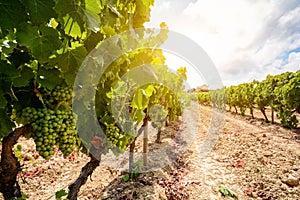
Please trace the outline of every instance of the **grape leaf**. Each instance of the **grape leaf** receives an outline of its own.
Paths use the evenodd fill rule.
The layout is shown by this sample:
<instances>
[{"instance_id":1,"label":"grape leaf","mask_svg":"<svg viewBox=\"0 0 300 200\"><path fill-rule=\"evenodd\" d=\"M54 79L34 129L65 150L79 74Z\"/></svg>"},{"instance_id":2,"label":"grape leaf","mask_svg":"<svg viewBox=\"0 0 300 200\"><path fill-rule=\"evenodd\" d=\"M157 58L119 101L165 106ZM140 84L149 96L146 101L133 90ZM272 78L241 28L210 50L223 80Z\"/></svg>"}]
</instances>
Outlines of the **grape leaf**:
<instances>
[{"instance_id":1,"label":"grape leaf","mask_svg":"<svg viewBox=\"0 0 300 200\"><path fill-rule=\"evenodd\" d=\"M85 10L84 9L84 13L87 21L87 25L89 29L96 33L100 30L100 22L99 17L95 14L89 11Z\"/></svg>"},{"instance_id":2,"label":"grape leaf","mask_svg":"<svg viewBox=\"0 0 300 200\"><path fill-rule=\"evenodd\" d=\"M130 177L129 174L125 174L122 179L123 179L124 183L125 182L129 181Z\"/></svg>"},{"instance_id":3,"label":"grape leaf","mask_svg":"<svg viewBox=\"0 0 300 200\"><path fill-rule=\"evenodd\" d=\"M114 91L113 89L112 93L108 93L106 94L111 94L111 96L110 97L108 96L110 98L115 97L125 97L126 99L126 95L127 93L129 88L127 87L129 86L127 86L125 81L118 81L116 85L114 87Z\"/></svg>"},{"instance_id":4,"label":"grape leaf","mask_svg":"<svg viewBox=\"0 0 300 200\"><path fill-rule=\"evenodd\" d=\"M22 110L27 107L41 107L42 105L42 104L33 91L33 83L31 87L22 88L21 90L14 90L15 94L16 98L17 96L18 101L14 101L10 103L14 106L13 107L19 112L17 114L19 115Z\"/></svg>"},{"instance_id":5,"label":"grape leaf","mask_svg":"<svg viewBox=\"0 0 300 200\"><path fill-rule=\"evenodd\" d=\"M150 19L150 7L148 6L147 5L146 1L137 1L136 4L136 11L133 20L133 27L136 28L142 28L144 23L149 21ZM151 2L148 3L152 4Z\"/></svg>"},{"instance_id":6,"label":"grape leaf","mask_svg":"<svg viewBox=\"0 0 300 200\"><path fill-rule=\"evenodd\" d=\"M76 74L74 73L65 73L64 76L64 78L67 84L70 85L74 84L74 82L76 78Z\"/></svg>"},{"instance_id":7,"label":"grape leaf","mask_svg":"<svg viewBox=\"0 0 300 200\"><path fill-rule=\"evenodd\" d=\"M8 28L13 28L18 27L18 26L21 22L26 21L27 16L26 13L25 9L21 2L18 0L0 0L0 11L1 9L0 16L0 27L4 29L5 28L10 29Z\"/></svg>"},{"instance_id":8,"label":"grape leaf","mask_svg":"<svg viewBox=\"0 0 300 200\"><path fill-rule=\"evenodd\" d=\"M82 33L83 33L85 29L84 26L85 25L84 18L84 8L83 8L80 0L57 0L55 8L54 8L58 14L61 19L62 19L68 15L69 16L77 23L80 28L81 32ZM65 32L68 33L69 29L65 29Z\"/></svg>"},{"instance_id":9,"label":"grape leaf","mask_svg":"<svg viewBox=\"0 0 300 200\"><path fill-rule=\"evenodd\" d=\"M68 15L63 18L65 26L65 32L66 34L71 36L75 38L80 38L82 35L81 29L78 23Z\"/></svg>"},{"instance_id":10,"label":"grape leaf","mask_svg":"<svg viewBox=\"0 0 300 200\"><path fill-rule=\"evenodd\" d=\"M1 52L7 55L8 55L13 52L14 48L18 45L15 43L10 41L6 43L4 44L3 42L1 46L2 46Z\"/></svg>"},{"instance_id":11,"label":"grape leaf","mask_svg":"<svg viewBox=\"0 0 300 200\"><path fill-rule=\"evenodd\" d=\"M21 76L18 77L13 80L13 86L18 87L24 87L29 85L29 81L34 78L34 74L33 72L30 68L26 67L24 67L21 72Z\"/></svg>"},{"instance_id":12,"label":"grape leaf","mask_svg":"<svg viewBox=\"0 0 300 200\"><path fill-rule=\"evenodd\" d=\"M112 36L116 34L115 29L108 25L103 26L101 27L102 31L102 33L108 36Z\"/></svg>"},{"instance_id":13,"label":"grape leaf","mask_svg":"<svg viewBox=\"0 0 300 200\"><path fill-rule=\"evenodd\" d=\"M60 190L55 193L55 197L56 199L60 199L68 194L65 190Z\"/></svg>"},{"instance_id":14,"label":"grape leaf","mask_svg":"<svg viewBox=\"0 0 300 200\"><path fill-rule=\"evenodd\" d=\"M140 122L144 119L145 115L146 114L142 111L144 110L138 109L134 109L132 113L132 119L137 122L139 123Z\"/></svg>"},{"instance_id":15,"label":"grape leaf","mask_svg":"<svg viewBox=\"0 0 300 200\"><path fill-rule=\"evenodd\" d=\"M149 83L156 83L158 82L158 78L156 73L154 71L150 65L144 65L146 66L135 68L131 71L133 72L127 74L126 77L127 78L130 80L131 80L136 83L139 83L139 85L143 85ZM173 80L172 81L173 83Z\"/></svg>"},{"instance_id":16,"label":"grape leaf","mask_svg":"<svg viewBox=\"0 0 300 200\"><path fill-rule=\"evenodd\" d=\"M101 11L102 10L99 0L86 0L86 9L91 12L95 14L99 14Z\"/></svg>"},{"instance_id":17,"label":"grape leaf","mask_svg":"<svg viewBox=\"0 0 300 200\"><path fill-rule=\"evenodd\" d=\"M4 93L0 87L0 109L5 107L7 103L7 101L4 96Z\"/></svg>"},{"instance_id":18,"label":"grape leaf","mask_svg":"<svg viewBox=\"0 0 300 200\"><path fill-rule=\"evenodd\" d=\"M74 49L71 49L65 53L57 55L57 57L52 60L53 65L57 65L62 71L64 73L64 77L67 83L69 84L73 84L74 80L75 80L76 74L78 70L81 65L87 54L87 52L84 46L80 46Z\"/></svg>"},{"instance_id":19,"label":"grape leaf","mask_svg":"<svg viewBox=\"0 0 300 200\"><path fill-rule=\"evenodd\" d=\"M74 14L79 10L80 4L80 0L57 0L56 2L55 9L56 11L59 15L59 17L63 17L67 15L67 14L74 13Z\"/></svg>"},{"instance_id":20,"label":"grape leaf","mask_svg":"<svg viewBox=\"0 0 300 200\"><path fill-rule=\"evenodd\" d=\"M9 55L8 59L12 65L16 66L17 67L26 63L30 63L31 58L32 60L31 52L24 46L18 46L17 48L13 49L13 52Z\"/></svg>"},{"instance_id":21,"label":"grape leaf","mask_svg":"<svg viewBox=\"0 0 300 200\"><path fill-rule=\"evenodd\" d=\"M155 91L155 89L153 85L148 85L146 89L145 90L148 97L150 97Z\"/></svg>"},{"instance_id":22,"label":"grape leaf","mask_svg":"<svg viewBox=\"0 0 300 200\"><path fill-rule=\"evenodd\" d=\"M9 134L15 126L15 125L11 120L9 116L7 114L4 109L0 109L0 131L1 129L0 134L0 138L1 138Z\"/></svg>"},{"instance_id":23,"label":"grape leaf","mask_svg":"<svg viewBox=\"0 0 300 200\"><path fill-rule=\"evenodd\" d=\"M117 16L108 9L105 9L103 12L103 17L101 17L101 25L104 24L102 25L107 25L114 26L116 23Z\"/></svg>"},{"instance_id":24,"label":"grape leaf","mask_svg":"<svg viewBox=\"0 0 300 200\"><path fill-rule=\"evenodd\" d=\"M49 27L44 27L42 26L38 28L39 27L27 25L17 32L17 39L20 44L25 46L29 48L32 52L33 56L37 58L41 63L49 61L48 60L49 56L53 54L60 47L61 43L57 30L54 29Z\"/></svg>"},{"instance_id":25,"label":"grape leaf","mask_svg":"<svg viewBox=\"0 0 300 200\"><path fill-rule=\"evenodd\" d=\"M7 63L6 61L1 60L0 63L0 88L5 92L3 93L10 92L11 90L12 82L14 78L18 77L20 74L16 67Z\"/></svg>"},{"instance_id":26,"label":"grape leaf","mask_svg":"<svg viewBox=\"0 0 300 200\"><path fill-rule=\"evenodd\" d=\"M145 90L141 89L138 89L134 96L133 100L132 101L132 107L135 108L143 110L143 109L147 108L149 102L149 98Z\"/></svg>"},{"instance_id":27,"label":"grape leaf","mask_svg":"<svg viewBox=\"0 0 300 200\"><path fill-rule=\"evenodd\" d=\"M103 34L101 32L97 32L97 33L92 32L84 42L84 44L88 52L92 51L101 40L103 40Z\"/></svg>"},{"instance_id":28,"label":"grape leaf","mask_svg":"<svg viewBox=\"0 0 300 200\"><path fill-rule=\"evenodd\" d=\"M55 2L52 0L21 0L23 4L26 8L28 13L29 13L30 19L33 24L41 24L46 22L51 18L56 18L57 16L56 12L52 9L55 5Z\"/></svg>"},{"instance_id":29,"label":"grape leaf","mask_svg":"<svg viewBox=\"0 0 300 200\"><path fill-rule=\"evenodd\" d=\"M45 87L51 90L53 90L56 86L61 84L62 83L62 79L60 77L61 72L59 70L55 69L48 70L44 68L39 68L38 72L37 73L37 82L41 84Z\"/></svg>"},{"instance_id":30,"label":"grape leaf","mask_svg":"<svg viewBox=\"0 0 300 200\"><path fill-rule=\"evenodd\" d=\"M13 79L14 78L19 76L19 72L16 67L7 63L6 61L0 60L0 81L1 79L4 80L9 81Z\"/></svg>"}]
</instances>

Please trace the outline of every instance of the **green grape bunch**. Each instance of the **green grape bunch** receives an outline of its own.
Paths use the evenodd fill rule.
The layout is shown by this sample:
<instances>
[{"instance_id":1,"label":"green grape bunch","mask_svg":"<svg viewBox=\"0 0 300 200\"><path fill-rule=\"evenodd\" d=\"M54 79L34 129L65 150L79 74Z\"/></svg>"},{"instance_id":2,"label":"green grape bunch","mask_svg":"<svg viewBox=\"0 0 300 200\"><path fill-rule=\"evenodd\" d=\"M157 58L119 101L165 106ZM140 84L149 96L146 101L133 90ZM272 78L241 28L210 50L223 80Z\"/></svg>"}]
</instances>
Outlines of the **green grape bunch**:
<instances>
[{"instance_id":1,"label":"green grape bunch","mask_svg":"<svg viewBox=\"0 0 300 200\"><path fill-rule=\"evenodd\" d=\"M26 123L31 125L33 129L33 133L31 135L34 140L36 145L36 149L42 157L48 160L55 153L52 147L56 146L60 149L65 157L71 154L79 142L79 138L77 134L76 129L75 120L71 109L61 110L58 109L54 110L45 108L39 109L28 107L23 110L23 117Z\"/></svg>"},{"instance_id":2,"label":"green grape bunch","mask_svg":"<svg viewBox=\"0 0 300 200\"><path fill-rule=\"evenodd\" d=\"M118 126L114 124L111 124L105 123L105 133L108 140L110 144L109 146L110 146L113 148L117 148L117 147L122 150L125 150L127 146L127 144L130 140L130 139L124 132L120 130Z\"/></svg>"},{"instance_id":3,"label":"green grape bunch","mask_svg":"<svg viewBox=\"0 0 300 200\"><path fill-rule=\"evenodd\" d=\"M57 86L53 92L52 91L51 95L54 99L55 100L59 102L60 101L64 101L68 102L72 100L72 95L73 89L70 87L63 87Z\"/></svg>"},{"instance_id":4,"label":"green grape bunch","mask_svg":"<svg viewBox=\"0 0 300 200\"><path fill-rule=\"evenodd\" d=\"M73 88L70 86L56 86L54 90L50 91L48 91L48 90L43 93L45 93L44 102L46 107L52 108L58 105L65 104L71 104L73 92Z\"/></svg>"}]
</instances>

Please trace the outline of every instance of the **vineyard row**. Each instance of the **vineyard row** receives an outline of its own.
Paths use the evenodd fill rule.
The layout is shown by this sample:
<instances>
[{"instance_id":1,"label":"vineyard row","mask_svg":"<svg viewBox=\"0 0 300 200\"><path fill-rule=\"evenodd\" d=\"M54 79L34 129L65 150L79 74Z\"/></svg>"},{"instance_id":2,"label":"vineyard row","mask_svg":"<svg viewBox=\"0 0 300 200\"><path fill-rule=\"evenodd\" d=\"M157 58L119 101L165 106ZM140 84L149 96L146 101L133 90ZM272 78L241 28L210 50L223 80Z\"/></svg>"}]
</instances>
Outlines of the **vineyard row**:
<instances>
[{"instance_id":1,"label":"vineyard row","mask_svg":"<svg viewBox=\"0 0 300 200\"><path fill-rule=\"evenodd\" d=\"M254 107L255 108L259 109L265 117L265 122L270 122L266 114L266 110L269 106L272 110L272 123L274 123L274 113L276 113L276 117L280 120L280 124L284 127L289 128L297 128L299 122L297 118L297 113L300 114L300 69L296 73L288 72L273 76L269 75L262 81L255 80L249 83L245 83L234 86L224 87L220 89L208 91L209 92L199 91L195 93L194 98L204 105L210 105L221 109L225 109L227 104L231 112L233 107L236 113L239 111L241 115L244 115L248 108L253 118Z\"/></svg>"}]
</instances>

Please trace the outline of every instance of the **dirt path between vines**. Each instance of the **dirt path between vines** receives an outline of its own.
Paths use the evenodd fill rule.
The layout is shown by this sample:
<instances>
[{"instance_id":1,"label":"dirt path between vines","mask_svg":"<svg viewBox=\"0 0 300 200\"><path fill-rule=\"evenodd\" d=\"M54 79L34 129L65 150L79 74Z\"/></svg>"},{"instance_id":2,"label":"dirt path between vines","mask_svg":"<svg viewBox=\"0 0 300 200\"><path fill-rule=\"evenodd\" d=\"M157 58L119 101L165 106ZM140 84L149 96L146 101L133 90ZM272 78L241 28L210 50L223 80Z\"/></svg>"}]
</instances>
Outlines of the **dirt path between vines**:
<instances>
[{"instance_id":1,"label":"dirt path between vines","mask_svg":"<svg viewBox=\"0 0 300 200\"><path fill-rule=\"evenodd\" d=\"M169 127L164 128L162 144L154 144L156 130L150 128L150 149L158 149L171 142L172 138L181 131L185 135L196 133L195 138L185 138L189 140L193 140L186 153L179 155L175 163L153 172L149 172L141 175L134 181L124 182L120 171L104 165L99 166L87 183L82 188L78 199L195 199L204 200L231 199L231 197L223 197L217 188L221 185L227 187L236 193L239 199L278 199L295 200L300 199L300 142L295 131L285 129L276 125L264 123L258 119L252 119L229 113L216 113L214 121L211 120L212 112L211 108L192 103L192 109L185 112L182 121L171 123ZM55 199L53 195L59 190L64 189L79 175L81 169L89 159L83 154L74 154L65 160L58 151L48 162L39 157L31 140L22 139L20 143L22 147L23 170L18 179L21 185L22 190L30 199L37 200ZM209 155L203 158L200 156L211 148L208 147L213 147ZM174 147L186 144L179 139ZM141 147L141 140L137 145L137 153ZM224 115L223 126L218 125ZM222 130L216 133L216 126ZM214 142L218 135L218 140L214 145ZM211 137L207 139L208 133Z\"/></svg>"},{"instance_id":2,"label":"dirt path between vines","mask_svg":"<svg viewBox=\"0 0 300 200\"><path fill-rule=\"evenodd\" d=\"M193 153L190 157L191 161L189 167L189 171L188 178L197 178L201 183L200 185L189 187L190 199L222 199L220 192L218 190L218 185L223 185L228 187L236 193L240 199L300 199L300 188L299 184L300 176L300 143L296 139L296 134L292 131L283 128L276 125L266 124L261 121L247 118L232 114L227 112L223 128L223 132L219 135L219 139L210 155L203 159L197 159L197 149L201 144L202 138L206 133L211 119L206 117L211 113L211 108L200 106L200 117L199 132L197 141L192 148Z\"/></svg>"}]
</instances>

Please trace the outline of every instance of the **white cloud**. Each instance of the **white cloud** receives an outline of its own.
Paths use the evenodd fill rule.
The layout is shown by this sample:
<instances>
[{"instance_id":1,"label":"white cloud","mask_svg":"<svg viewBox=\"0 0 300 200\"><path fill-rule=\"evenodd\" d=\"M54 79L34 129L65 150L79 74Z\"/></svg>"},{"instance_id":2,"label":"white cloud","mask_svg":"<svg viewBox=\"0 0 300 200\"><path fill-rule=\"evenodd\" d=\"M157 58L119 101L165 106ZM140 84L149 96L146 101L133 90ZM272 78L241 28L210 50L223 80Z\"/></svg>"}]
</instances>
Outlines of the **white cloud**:
<instances>
[{"instance_id":1,"label":"white cloud","mask_svg":"<svg viewBox=\"0 0 300 200\"><path fill-rule=\"evenodd\" d=\"M235 84L256 79L263 79L268 73L273 74L280 73L289 70L295 70L300 69L299 62L299 53L291 52L300 46L300 0L294 0L289 1L279 0L229 0L225 1L215 0L198 0L194 2L188 1L184 1L156 0L156 4L153 8L151 23L147 26L153 26L157 27L161 21L166 21L170 29L184 34L192 39L204 48L215 63L225 84ZM171 65L177 64L169 61Z\"/></svg>"},{"instance_id":2,"label":"white cloud","mask_svg":"<svg viewBox=\"0 0 300 200\"><path fill-rule=\"evenodd\" d=\"M287 63L284 67L283 65L283 69L285 69L289 71L293 71L294 72L300 69L300 52L293 52L289 54L288 61L288 65Z\"/></svg>"}]
</instances>

